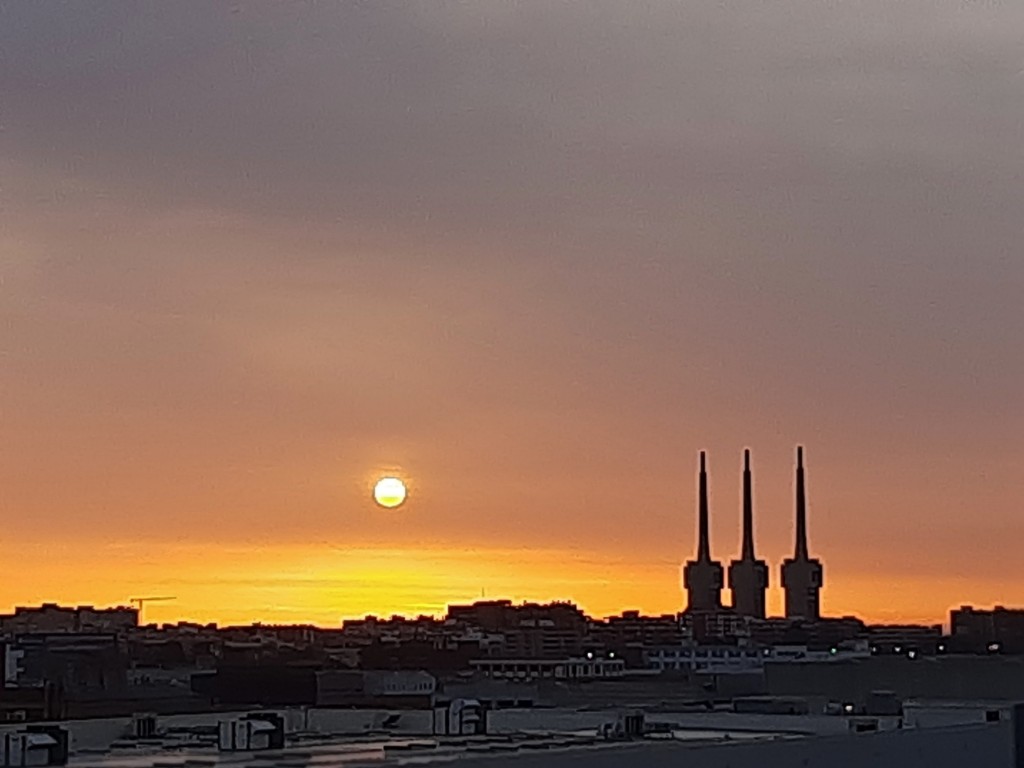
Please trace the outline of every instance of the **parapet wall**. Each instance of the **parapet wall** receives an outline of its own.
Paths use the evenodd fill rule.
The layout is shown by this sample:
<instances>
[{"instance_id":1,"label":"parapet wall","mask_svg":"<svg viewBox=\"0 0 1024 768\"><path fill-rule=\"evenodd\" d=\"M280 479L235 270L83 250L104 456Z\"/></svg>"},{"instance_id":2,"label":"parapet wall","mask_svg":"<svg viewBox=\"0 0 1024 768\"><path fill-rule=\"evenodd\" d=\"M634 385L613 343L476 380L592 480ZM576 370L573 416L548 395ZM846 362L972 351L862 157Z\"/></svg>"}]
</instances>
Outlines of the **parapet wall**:
<instances>
[{"instance_id":1,"label":"parapet wall","mask_svg":"<svg viewBox=\"0 0 1024 768\"><path fill-rule=\"evenodd\" d=\"M921 768L1024 768L1024 762L1016 762L1014 719L994 723L953 727L892 730L870 733L802 737L715 744L647 741L578 749L477 758L466 756L455 763L461 766L487 768L674 768L690 765L706 768ZM401 715L392 726L396 735L420 735L430 733L429 711L394 713L361 710L279 710L285 717L287 731L310 730L326 733L357 733L379 728L389 715ZM131 719L68 721L73 749L103 749L129 733ZM609 719L609 713L545 712L545 725L552 729L590 727ZM232 714L159 717L161 727L209 724ZM522 728L528 713L498 712L495 730ZM0 726L0 733L18 726Z\"/></svg>"},{"instance_id":2,"label":"parapet wall","mask_svg":"<svg viewBox=\"0 0 1024 768\"><path fill-rule=\"evenodd\" d=\"M880 656L856 661L827 663L765 663L766 690L773 695L823 695L839 701L864 701L873 690L890 690L900 699L1024 700L1024 657L980 656L955 656L922 658L911 660L904 657L885 657Z\"/></svg>"},{"instance_id":3,"label":"parapet wall","mask_svg":"<svg viewBox=\"0 0 1024 768\"><path fill-rule=\"evenodd\" d=\"M610 748L498 758L467 759L457 763L466 768L633 768L678 768L690 765L706 768L868 768L1016 768L1012 723L1003 723L936 730L909 730L820 738L811 738L726 745L689 746L684 744L649 743Z\"/></svg>"}]
</instances>

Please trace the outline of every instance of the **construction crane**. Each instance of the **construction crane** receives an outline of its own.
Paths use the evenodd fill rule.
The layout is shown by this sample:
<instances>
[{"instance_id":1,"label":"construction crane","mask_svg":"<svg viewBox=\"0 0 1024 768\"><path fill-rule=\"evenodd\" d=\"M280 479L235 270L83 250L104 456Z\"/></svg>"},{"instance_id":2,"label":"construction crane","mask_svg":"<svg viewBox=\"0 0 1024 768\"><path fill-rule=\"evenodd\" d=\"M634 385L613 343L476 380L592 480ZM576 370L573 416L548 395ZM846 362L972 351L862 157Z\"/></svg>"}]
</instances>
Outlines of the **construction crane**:
<instances>
[{"instance_id":1,"label":"construction crane","mask_svg":"<svg viewBox=\"0 0 1024 768\"><path fill-rule=\"evenodd\" d=\"M130 603L137 605L140 617L141 618L145 603L168 601L178 599L173 596L146 596L148 597L134 598L129 598Z\"/></svg>"}]
</instances>

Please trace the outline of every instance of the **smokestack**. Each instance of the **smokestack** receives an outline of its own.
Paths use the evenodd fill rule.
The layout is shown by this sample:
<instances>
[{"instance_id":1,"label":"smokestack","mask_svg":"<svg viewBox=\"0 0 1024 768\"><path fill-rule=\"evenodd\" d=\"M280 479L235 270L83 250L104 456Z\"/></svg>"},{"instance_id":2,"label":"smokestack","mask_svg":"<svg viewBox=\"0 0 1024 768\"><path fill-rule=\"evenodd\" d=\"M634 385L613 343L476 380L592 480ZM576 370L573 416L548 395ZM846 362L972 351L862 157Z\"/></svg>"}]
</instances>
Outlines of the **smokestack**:
<instances>
[{"instance_id":1,"label":"smokestack","mask_svg":"<svg viewBox=\"0 0 1024 768\"><path fill-rule=\"evenodd\" d=\"M752 478L750 466L750 450L745 448L744 455L743 486L743 534L741 559L749 561L756 560L754 545L752 499Z\"/></svg>"},{"instance_id":2,"label":"smokestack","mask_svg":"<svg viewBox=\"0 0 1024 768\"><path fill-rule=\"evenodd\" d=\"M700 455L699 490L699 538L697 560L701 562L710 562L708 500L706 465L705 452L701 450Z\"/></svg>"},{"instance_id":3,"label":"smokestack","mask_svg":"<svg viewBox=\"0 0 1024 768\"><path fill-rule=\"evenodd\" d=\"M798 445L797 450L796 491L796 537L795 560L809 560L806 527L806 508L805 485L803 461L803 447Z\"/></svg>"}]
</instances>

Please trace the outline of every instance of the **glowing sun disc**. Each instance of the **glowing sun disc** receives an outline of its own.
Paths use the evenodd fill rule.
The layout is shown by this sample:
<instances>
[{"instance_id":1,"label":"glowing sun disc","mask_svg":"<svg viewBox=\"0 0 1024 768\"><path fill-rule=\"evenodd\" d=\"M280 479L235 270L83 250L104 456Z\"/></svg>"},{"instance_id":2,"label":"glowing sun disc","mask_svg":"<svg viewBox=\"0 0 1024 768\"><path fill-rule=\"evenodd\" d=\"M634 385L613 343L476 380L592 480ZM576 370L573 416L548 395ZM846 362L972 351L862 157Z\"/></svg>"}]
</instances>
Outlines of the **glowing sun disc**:
<instances>
[{"instance_id":1,"label":"glowing sun disc","mask_svg":"<svg viewBox=\"0 0 1024 768\"><path fill-rule=\"evenodd\" d=\"M400 479L393 477L385 477L378 480L373 491L374 500L381 506L387 508L395 508L401 505L405 501L407 494L407 490L405 485Z\"/></svg>"}]
</instances>

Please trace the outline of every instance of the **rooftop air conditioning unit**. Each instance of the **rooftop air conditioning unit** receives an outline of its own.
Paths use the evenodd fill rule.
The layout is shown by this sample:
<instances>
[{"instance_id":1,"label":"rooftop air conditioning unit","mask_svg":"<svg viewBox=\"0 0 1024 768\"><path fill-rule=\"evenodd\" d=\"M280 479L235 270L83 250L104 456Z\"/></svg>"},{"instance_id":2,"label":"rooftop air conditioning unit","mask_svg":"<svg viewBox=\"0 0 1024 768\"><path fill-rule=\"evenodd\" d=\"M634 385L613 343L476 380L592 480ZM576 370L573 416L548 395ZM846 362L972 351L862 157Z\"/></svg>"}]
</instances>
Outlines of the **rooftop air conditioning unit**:
<instances>
[{"instance_id":1,"label":"rooftop air conditioning unit","mask_svg":"<svg viewBox=\"0 0 1024 768\"><path fill-rule=\"evenodd\" d=\"M156 737L157 733L157 719L155 715L149 714L137 714L133 717L132 726L132 737L139 739L151 739Z\"/></svg>"},{"instance_id":2,"label":"rooftop air conditioning unit","mask_svg":"<svg viewBox=\"0 0 1024 768\"><path fill-rule=\"evenodd\" d=\"M4 733L0 743L0 764L6 768L23 768L29 766L62 766L67 764L69 752L69 735L66 729L54 726L29 726L22 731Z\"/></svg>"},{"instance_id":3,"label":"rooftop air conditioning unit","mask_svg":"<svg viewBox=\"0 0 1024 768\"><path fill-rule=\"evenodd\" d=\"M253 751L279 749L284 748L284 718L279 713L254 713L232 720L220 721L218 731L218 750L223 751Z\"/></svg>"}]
</instances>

